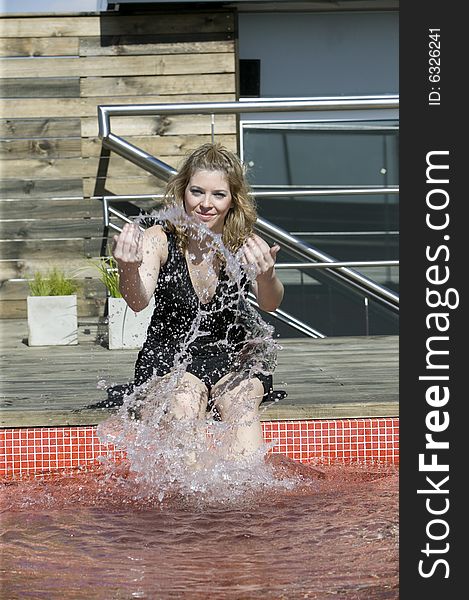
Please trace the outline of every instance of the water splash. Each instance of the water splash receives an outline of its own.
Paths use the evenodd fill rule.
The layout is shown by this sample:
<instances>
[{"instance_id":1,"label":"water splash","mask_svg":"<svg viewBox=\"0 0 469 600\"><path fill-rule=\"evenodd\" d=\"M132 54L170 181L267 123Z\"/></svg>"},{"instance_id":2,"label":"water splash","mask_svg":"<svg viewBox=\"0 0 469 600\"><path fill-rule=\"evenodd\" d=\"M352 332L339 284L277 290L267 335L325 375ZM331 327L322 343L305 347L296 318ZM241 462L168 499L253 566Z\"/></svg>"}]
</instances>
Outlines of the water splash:
<instances>
[{"instance_id":1,"label":"water splash","mask_svg":"<svg viewBox=\"0 0 469 600\"><path fill-rule=\"evenodd\" d=\"M182 208L172 206L153 213L148 217L140 216L136 221L168 222L197 240L204 249L204 260L212 264L215 255L221 258L228 281L235 286L237 293L228 293L220 286L221 300L209 310L235 310L237 317L235 326L243 330L246 341L234 362L235 383L245 382L228 423L213 420L213 409L206 416L193 418L175 417L174 405L184 384L184 377L191 360L190 346L200 338L211 334L203 328L204 317L210 313L202 301L198 303L198 310L175 357L171 371L163 376L154 376L126 396L117 414L98 426L97 433L101 440L126 451L130 467L142 495L154 497L161 501L168 495L181 494L186 498L195 497L202 502L231 502L254 491L258 492L270 488L292 489L296 482L295 478L278 478L265 458L269 450L276 443L266 444L254 452L242 456L231 453L239 427L254 425L246 416L252 413L252 379L256 373L272 374L277 364L277 354L281 347L274 338L274 328L263 321L259 314L248 302L242 290L246 277L252 282L256 271L242 265L240 250L234 255L224 246L221 235L214 233L203 224L185 213ZM208 269L207 280L215 274ZM221 344L228 345L228 334Z\"/></svg>"}]
</instances>

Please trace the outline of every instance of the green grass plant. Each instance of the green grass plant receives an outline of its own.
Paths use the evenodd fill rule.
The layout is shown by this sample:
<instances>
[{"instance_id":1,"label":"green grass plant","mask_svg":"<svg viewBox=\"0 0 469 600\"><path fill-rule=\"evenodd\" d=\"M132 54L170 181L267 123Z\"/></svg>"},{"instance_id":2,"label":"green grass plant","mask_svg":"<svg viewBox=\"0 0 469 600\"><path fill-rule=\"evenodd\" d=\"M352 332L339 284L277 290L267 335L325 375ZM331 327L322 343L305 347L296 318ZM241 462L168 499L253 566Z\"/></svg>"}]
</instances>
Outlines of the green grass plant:
<instances>
[{"instance_id":1,"label":"green grass plant","mask_svg":"<svg viewBox=\"0 0 469 600\"><path fill-rule=\"evenodd\" d=\"M102 257L97 265L99 271L101 276L101 280L106 287L110 296L114 298L121 298L122 296L119 290L119 275L116 260L112 257Z\"/></svg>"},{"instance_id":2,"label":"green grass plant","mask_svg":"<svg viewBox=\"0 0 469 600\"><path fill-rule=\"evenodd\" d=\"M36 272L33 280L29 282L30 296L62 296L75 294L78 288L78 284L71 278L66 276L65 273L57 268L54 268L46 273Z\"/></svg>"}]
</instances>

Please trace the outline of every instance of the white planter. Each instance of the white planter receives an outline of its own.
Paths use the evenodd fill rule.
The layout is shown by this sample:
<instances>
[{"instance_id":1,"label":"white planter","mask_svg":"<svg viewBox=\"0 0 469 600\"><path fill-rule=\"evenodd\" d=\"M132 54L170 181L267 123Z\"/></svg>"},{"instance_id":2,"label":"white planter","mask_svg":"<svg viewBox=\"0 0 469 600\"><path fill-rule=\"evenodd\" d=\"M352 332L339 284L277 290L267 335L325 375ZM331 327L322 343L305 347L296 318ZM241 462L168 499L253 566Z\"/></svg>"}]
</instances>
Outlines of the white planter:
<instances>
[{"instance_id":1,"label":"white planter","mask_svg":"<svg viewBox=\"0 0 469 600\"><path fill-rule=\"evenodd\" d=\"M77 295L67 295L65 296L27 296L27 303L28 335L28 346L63 345L78 345Z\"/></svg>"},{"instance_id":2,"label":"white planter","mask_svg":"<svg viewBox=\"0 0 469 600\"><path fill-rule=\"evenodd\" d=\"M152 299L147 307L141 311L136 313L128 306L123 298L116 298L108 297L108 345L109 349L140 349L144 343L148 326L154 309L154 299Z\"/></svg>"}]
</instances>

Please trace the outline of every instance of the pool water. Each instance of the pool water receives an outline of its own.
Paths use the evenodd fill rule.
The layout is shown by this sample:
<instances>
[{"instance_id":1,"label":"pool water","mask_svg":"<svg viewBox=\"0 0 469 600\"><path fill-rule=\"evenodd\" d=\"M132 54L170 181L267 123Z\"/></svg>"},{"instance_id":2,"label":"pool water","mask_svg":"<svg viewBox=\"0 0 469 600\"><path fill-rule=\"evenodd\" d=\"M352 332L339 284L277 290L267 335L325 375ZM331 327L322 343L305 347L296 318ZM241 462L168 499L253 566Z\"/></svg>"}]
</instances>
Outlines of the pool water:
<instances>
[{"instance_id":1,"label":"pool water","mask_svg":"<svg viewBox=\"0 0 469 600\"><path fill-rule=\"evenodd\" d=\"M280 455L271 455L269 460L277 478L295 482L292 486L249 489L230 500L206 497L202 498L167 494L162 502L150 494L140 494L124 464L110 472L105 469L55 479L5 483L2 490L2 599L92 599L101 600L143 598L163 600L176 598L199 599L347 599L379 600L398 598L398 475L397 467L345 465L314 467L294 462Z\"/></svg>"}]
</instances>

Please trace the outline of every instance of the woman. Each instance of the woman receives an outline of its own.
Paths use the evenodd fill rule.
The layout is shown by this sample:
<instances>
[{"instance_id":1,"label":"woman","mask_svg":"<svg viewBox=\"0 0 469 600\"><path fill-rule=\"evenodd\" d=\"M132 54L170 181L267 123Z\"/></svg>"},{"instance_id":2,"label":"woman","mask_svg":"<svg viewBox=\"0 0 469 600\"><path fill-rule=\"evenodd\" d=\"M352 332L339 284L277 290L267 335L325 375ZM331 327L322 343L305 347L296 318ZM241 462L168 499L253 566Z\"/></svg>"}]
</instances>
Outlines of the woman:
<instances>
[{"instance_id":1,"label":"woman","mask_svg":"<svg viewBox=\"0 0 469 600\"><path fill-rule=\"evenodd\" d=\"M215 406L222 419L232 425L233 437L231 447L234 456L249 455L264 444L257 407L271 388L271 377L259 372L254 374L242 366L243 351L249 350L248 337L242 323L249 320L245 297L250 286L261 309L272 312L281 304L284 291L274 267L279 245L271 247L253 231L257 213L238 156L217 144L205 144L188 156L179 172L169 181L166 192L167 205L182 207L190 222L198 224L196 228L178 226L168 221L150 226L143 233L136 224L126 224L119 236L114 237L113 255L119 266L120 290L130 308L137 312L146 307L154 294L155 308L145 342L135 365L135 383L138 387L154 376L165 376L175 368L175 360L184 360L185 368L171 403L172 416L177 419L204 419L209 402ZM240 258L252 281L245 274L238 286L226 275L226 255L213 249L217 236L228 250ZM240 397L244 402L241 416L239 408Z\"/></svg>"}]
</instances>

